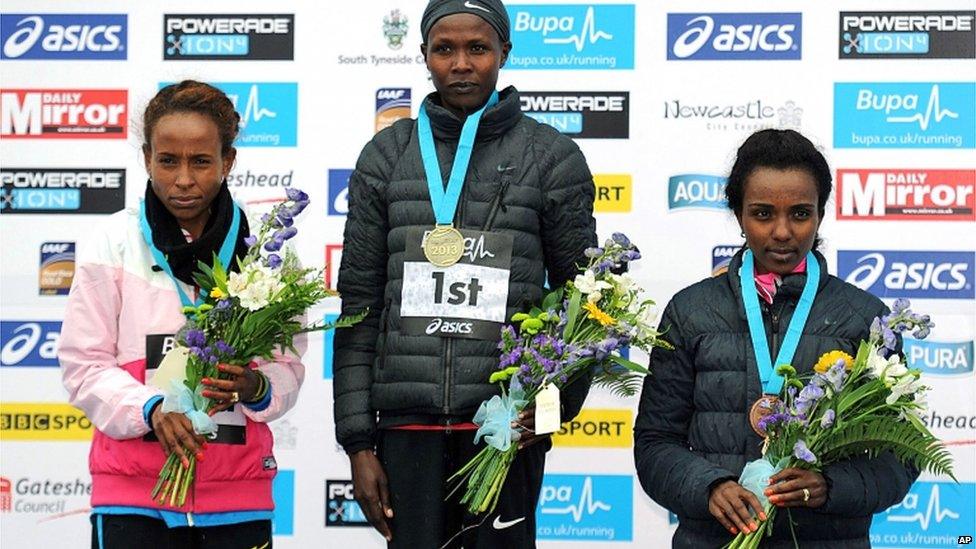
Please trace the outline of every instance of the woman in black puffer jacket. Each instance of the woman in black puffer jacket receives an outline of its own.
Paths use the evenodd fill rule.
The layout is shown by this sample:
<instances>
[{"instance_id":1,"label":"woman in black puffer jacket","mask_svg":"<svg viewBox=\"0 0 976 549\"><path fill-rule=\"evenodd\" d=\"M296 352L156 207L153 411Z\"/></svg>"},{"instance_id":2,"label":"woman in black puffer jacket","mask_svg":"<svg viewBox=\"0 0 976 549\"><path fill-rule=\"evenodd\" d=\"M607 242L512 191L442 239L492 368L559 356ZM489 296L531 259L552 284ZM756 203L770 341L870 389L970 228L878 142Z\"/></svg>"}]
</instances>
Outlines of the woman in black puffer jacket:
<instances>
[{"instance_id":1,"label":"woman in black puffer jacket","mask_svg":"<svg viewBox=\"0 0 976 549\"><path fill-rule=\"evenodd\" d=\"M818 230L831 189L831 173L825 159L805 137L791 130L764 130L752 135L741 147L727 185L727 196L754 258L756 275L753 283L742 284L739 275L745 249L734 257L726 274L699 282L679 292L667 306L660 323L676 350L656 349L652 354L635 427L635 459L640 482L650 497L679 516L679 526L672 541L675 548L722 547L738 532L755 529L760 508L757 497L736 482L745 464L761 456L762 440L750 425L749 408L764 394L742 298L742 288L759 293L762 320L772 356L777 356L807 279L806 259L816 260L820 267L816 296L791 363L801 373L809 372L823 353L836 349L855 355L860 340L867 338L872 319L889 311L879 299L827 273L825 258L815 251ZM790 508L791 513L777 513L771 537L764 541L764 548L794 547L788 522L791 514L800 547L816 549L868 548L871 516L902 500L918 473L902 464L889 452L873 459L862 457L829 465L820 473L789 468L774 479L785 481L773 486L772 503Z\"/></svg>"}]
</instances>

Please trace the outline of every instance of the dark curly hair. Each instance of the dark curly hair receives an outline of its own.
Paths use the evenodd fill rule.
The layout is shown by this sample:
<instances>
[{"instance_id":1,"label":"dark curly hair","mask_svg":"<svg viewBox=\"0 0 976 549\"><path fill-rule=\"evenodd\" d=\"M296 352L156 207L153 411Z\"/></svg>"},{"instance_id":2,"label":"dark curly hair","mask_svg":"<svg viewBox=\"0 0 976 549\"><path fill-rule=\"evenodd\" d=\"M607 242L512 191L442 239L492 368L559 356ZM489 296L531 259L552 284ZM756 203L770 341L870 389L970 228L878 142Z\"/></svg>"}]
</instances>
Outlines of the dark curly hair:
<instances>
[{"instance_id":1,"label":"dark curly hair","mask_svg":"<svg viewBox=\"0 0 976 549\"><path fill-rule=\"evenodd\" d=\"M151 148L152 135L156 125L161 118L170 114L188 112L198 113L212 119L217 126L221 142L222 155L228 155L239 132L240 116L235 109L233 104L224 92L209 84L193 80L184 80L178 83L166 86L159 91L148 104L143 115L144 150Z\"/></svg>"},{"instance_id":2,"label":"dark curly hair","mask_svg":"<svg viewBox=\"0 0 976 549\"><path fill-rule=\"evenodd\" d=\"M755 169L764 167L782 170L796 169L808 172L816 180L818 198L817 202L819 217L823 218L826 204L832 190L832 174L825 158L812 142L797 131L789 130L766 129L752 133L738 149L736 160L729 175L725 192L729 208L738 216L742 215L745 185L747 179Z\"/></svg>"}]
</instances>

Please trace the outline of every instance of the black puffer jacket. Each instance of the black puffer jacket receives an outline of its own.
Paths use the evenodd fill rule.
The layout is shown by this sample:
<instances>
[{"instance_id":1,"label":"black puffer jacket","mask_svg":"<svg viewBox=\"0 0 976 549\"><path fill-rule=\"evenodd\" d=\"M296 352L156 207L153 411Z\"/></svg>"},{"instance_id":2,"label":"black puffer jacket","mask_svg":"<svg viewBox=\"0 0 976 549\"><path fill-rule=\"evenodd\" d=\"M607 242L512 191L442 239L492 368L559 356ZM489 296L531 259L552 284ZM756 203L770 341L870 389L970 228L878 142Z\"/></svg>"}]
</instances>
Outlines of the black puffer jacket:
<instances>
[{"instance_id":1,"label":"black puffer jacket","mask_svg":"<svg viewBox=\"0 0 976 549\"><path fill-rule=\"evenodd\" d=\"M334 343L334 402L337 439L348 453L372 447L379 412L379 427L408 423L439 424L469 422L479 403L497 393L497 387L486 382L499 361L496 342L401 335L399 316L406 232L413 227L431 228L434 221L414 120L402 120L378 134L365 146L349 184L349 206L338 285L344 315L370 308L369 317L354 327L336 331ZM514 242L506 317L541 300L547 276L552 288L565 283L585 261L583 250L597 243L593 215L594 185L583 155L572 140L522 114L517 91L511 87L501 92L498 104L484 111L455 218L455 227L511 234ZM438 104L434 93L425 100L445 183L448 179L463 122ZM563 397L563 420L576 416L589 388L587 381L565 389Z\"/></svg>"},{"instance_id":2,"label":"black puffer jacket","mask_svg":"<svg viewBox=\"0 0 976 549\"><path fill-rule=\"evenodd\" d=\"M645 378L635 430L635 460L640 482L650 497L679 516L679 526L672 541L675 548L721 547L732 537L708 511L709 488L722 479L737 479L746 462L759 458L762 441L751 429L747 416L749 408L762 392L742 301L738 275L742 254L734 256L727 274L704 280L678 293L664 311L661 327L677 348L672 352L655 349L650 360L651 375ZM829 486L827 503L816 510L803 508L792 510L797 535L803 549L870 548L868 534L873 515L902 500L918 473L900 464L890 453L875 459L857 458L827 466L823 472ZM814 304L792 363L801 374L809 372L822 354L836 348L855 355L860 339L867 339L871 319L888 311L880 300L830 275L822 256L816 254L821 266L821 278ZM807 275L786 276L770 307L761 302L772 356L778 351ZM787 513L777 513L772 536L763 547L793 547Z\"/></svg>"}]
</instances>

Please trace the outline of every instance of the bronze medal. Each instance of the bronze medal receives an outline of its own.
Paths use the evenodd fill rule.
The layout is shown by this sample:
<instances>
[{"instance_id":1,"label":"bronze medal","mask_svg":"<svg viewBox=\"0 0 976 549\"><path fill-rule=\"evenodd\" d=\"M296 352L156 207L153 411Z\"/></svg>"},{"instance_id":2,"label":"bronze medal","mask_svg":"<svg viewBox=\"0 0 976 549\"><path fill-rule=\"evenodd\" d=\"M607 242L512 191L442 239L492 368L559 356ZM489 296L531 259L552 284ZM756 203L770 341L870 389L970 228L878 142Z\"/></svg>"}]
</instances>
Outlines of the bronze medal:
<instances>
[{"instance_id":1,"label":"bronze medal","mask_svg":"<svg viewBox=\"0 0 976 549\"><path fill-rule=\"evenodd\" d=\"M763 395L761 398L757 399L751 407L749 414L749 421L752 428L760 437L764 438L767 436L765 430L760 428L759 423L761 419L774 413L776 408L779 403L779 397L772 395Z\"/></svg>"},{"instance_id":2,"label":"bronze medal","mask_svg":"<svg viewBox=\"0 0 976 549\"><path fill-rule=\"evenodd\" d=\"M449 267L457 263L464 253L464 236L452 225L437 225L427 236L422 245L425 256L430 263L438 267Z\"/></svg>"}]
</instances>

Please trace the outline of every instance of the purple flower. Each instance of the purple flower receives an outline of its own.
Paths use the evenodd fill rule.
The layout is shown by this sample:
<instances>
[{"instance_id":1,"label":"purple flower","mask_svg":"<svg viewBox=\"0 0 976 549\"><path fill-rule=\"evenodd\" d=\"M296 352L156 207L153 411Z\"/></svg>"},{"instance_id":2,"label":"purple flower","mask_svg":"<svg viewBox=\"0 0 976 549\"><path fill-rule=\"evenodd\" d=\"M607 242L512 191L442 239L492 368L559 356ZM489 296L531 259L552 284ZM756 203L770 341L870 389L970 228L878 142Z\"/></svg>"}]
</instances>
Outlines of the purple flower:
<instances>
[{"instance_id":1,"label":"purple flower","mask_svg":"<svg viewBox=\"0 0 976 549\"><path fill-rule=\"evenodd\" d=\"M276 238L273 238L264 244L264 249L269 252L276 252L280 250L282 246L284 241Z\"/></svg>"},{"instance_id":2,"label":"purple flower","mask_svg":"<svg viewBox=\"0 0 976 549\"><path fill-rule=\"evenodd\" d=\"M835 411L832 409L828 409L823 415L820 422L821 428L826 429L832 426L834 422L835 418Z\"/></svg>"},{"instance_id":3,"label":"purple flower","mask_svg":"<svg viewBox=\"0 0 976 549\"><path fill-rule=\"evenodd\" d=\"M814 382L807 385L802 389L794 404L797 414L805 418L809 416L809 412L815 407L817 403L825 394L824 390L815 383L819 375L815 375Z\"/></svg>"},{"instance_id":4,"label":"purple flower","mask_svg":"<svg viewBox=\"0 0 976 549\"><path fill-rule=\"evenodd\" d=\"M298 201L292 206L291 211L292 215L295 216L299 215L304 209L308 206L309 202L307 199L302 201Z\"/></svg>"},{"instance_id":5,"label":"purple flower","mask_svg":"<svg viewBox=\"0 0 976 549\"><path fill-rule=\"evenodd\" d=\"M285 189L286 194L288 199L296 202L303 201L307 201L309 198L307 194L299 189L290 187Z\"/></svg>"},{"instance_id":6,"label":"purple flower","mask_svg":"<svg viewBox=\"0 0 976 549\"><path fill-rule=\"evenodd\" d=\"M272 219L269 214L265 214L261 216L261 220L264 225L270 223L272 227L280 228L282 225L278 218L276 217Z\"/></svg>"},{"instance_id":7,"label":"purple flower","mask_svg":"<svg viewBox=\"0 0 976 549\"><path fill-rule=\"evenodd\" d=\"M622 233L616 232L611 235L612 240L622 247L627 248L631 248L631 242L627 236Z\"/></svg>"},{"instance_id":8,"label":"purple flower","mask_svg":"<svg viewBox=\"0 0 976 549\"><path fill-rule=\"evenodd\" d=\"M205 335L203 331L196 329L192 329L187 332L185 336L185 340L188 346L193 347L202 347L206 342Z\"/></svg>"},{"instance_id":9,"label":"purple flower","mask_svg":"<svg viewBox=\"0 0 976 549\"><path fill-rule=\"evenodd\" d=\"M252 247L257 243L258 239L259 238L255 235L250 235L244 238L244 242L248 247Z\"/></svg>"},{"instance_id":10,"label":"purple flower","mask_svg":"<svg viewBox=\"0 0 976 549\"><path fill-rule=\"evenodd\" d=\"M233 347L221 340L218 340L214 345L218 353L225 355L233 355L235 351Z\"/></svg>"},{"instance_id":11,"label":"purple flower","mask_svg":"<svg viewBox=\"0 0 976 549\"><path fill-rule=\"evenodd\" d=\"M899 314L905 311L909 308L910 304L910 300L903 298L899 298L894 301L893 307L893 313Z\"/></svg>"},{"instance_id":12,"label":"purple flower","mask_svg":"<svg viewBox=\"0 0 976 549\"><path fill-rule=\"evenodd\" d=\"M882 331L883 344L888 350L893 351L896 349L897 342L895 332L890 328L884 327Z\"/></svg>"},{"instance_id":13,"label":"purple flower","mask_svg":"<svg viewBox=\"0 0 976 549\"><path fill-rule=\"evenodd\" d=\"M276 269L281 266L282 260L280 256L274 253L270 253L266 259L268 267L272 269Z\"/></svg>"},{"instance_id":14,"label":"purple flower","mask_svg":"<svg viewBox=\"0 0 976 549\"><path fill-rule=\"evenodd\" d=\"M225 310L230 308L231 306L231 300L229 299L222 299L217 302L215 309L218 310Z\"/></svg>"},{"instance_id":15,"label":"purple flower","mask_svg":"<svg viewBox=\"0 0 976 549\"><path fill-rule=\"evenodd\" d=\"M292 238L297 234L298 230L294 226L290 226L279 230L275 233L277 239L279 237L284 240L288 240Z\"/></svg>"},{"instance_id":16,"label":"purple flower","mask_svg":"<svg viewBox=\"0 0 976 549\"><path fill-rule=\"evenodd\" d=\"M597 343L594 354L596 361L602 361L613 351L617 349L619 345L619 339L612 337L608 337Z\"/></svg>"},{"instance_id":17,"label":"purple flower","mask_svg":"<svg viewBox=\"0 0 976 549\"><path fill-rule=\"evenodd\" d=\"M628 250L622 253L620 260L624 262L628 262L635 261L641 258L640 252L636 250Z\"/></svg>"},{"instance_id":18,"label":"purple flower","mask_svg":"<svg viewBox=\"0 0 976 549\"><path fill-rule=\"evenodd\" d=\"M817 458L808 448L804 440L800 439L795 443L793 450L793 455L797 458L812 464L817 462Z\"/></svg>"},{"instance_id":19,"label":"purple flower","mask_svg":"<svg viewBox=\"0 0 976 549\"><path fill-rule=\"evenodd\" d=\"M829 383L835 393L839 393L847 376L846 369L846 365L843 359L839 359L836 364L823 374L823 379Z\"/></svg>"}]
</instances>

